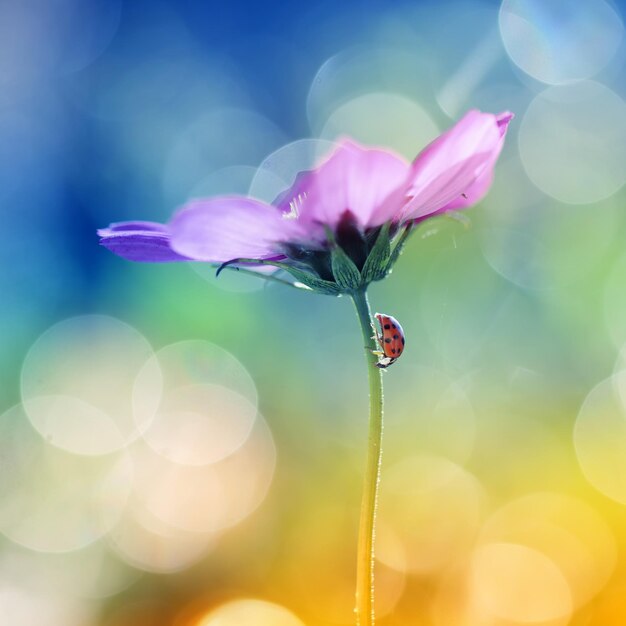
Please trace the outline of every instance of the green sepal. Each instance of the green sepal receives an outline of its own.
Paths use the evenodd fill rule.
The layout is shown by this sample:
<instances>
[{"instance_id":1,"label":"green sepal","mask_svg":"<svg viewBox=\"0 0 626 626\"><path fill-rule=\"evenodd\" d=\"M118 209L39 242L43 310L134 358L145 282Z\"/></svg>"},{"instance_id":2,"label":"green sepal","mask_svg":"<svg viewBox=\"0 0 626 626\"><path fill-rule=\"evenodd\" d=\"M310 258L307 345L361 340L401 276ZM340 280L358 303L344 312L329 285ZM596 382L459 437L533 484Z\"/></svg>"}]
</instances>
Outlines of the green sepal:
<instances>
[{"instance_id":1,"label":"green sepal","mask_svg":"<svg viewBox=\"0 0 626 626\"><path fill-rule=\"evenodd\" d=\"M283 269L293 276L297 281L317 292L327 295L332 295L336 296L341 293L341 289L334 283L320 278L304 270L285 264Z\"/></svg>"},{"instance_id":2,"label":"green sepal","mask_svg":"<svg viewBox=\"0 0 626 626\"><path fill-rule=\"evenodd\" d=\"M365 236L365 240L367 247L367 249L371 251L376 242L381 231L382 227L367 230Z\"/></svg>"},{"instance_id":3,"label":"green sepal","mask_svg":"<svg viewBox=\"0 0 626 626\"><path fill-rule=\"evenodd\" d=\"M389 262L391 255L391 248L389 235L390 227L390 223L385 223L381 229L375 242L366 260L361 273L363 282L367 284L373 281L381 280L387 273L389 266Z\"/></svg>"},{"instance_id":4,"label":"green sepal","mask_svg":"<svg viewBox=\"0 0 626 626\"><path fill-rule=\"evenodd\" d=\"M271 274L265 274L251 270L239 266L230 265L221 268L234 271L266 281L275 283L305 291L312 291L308 286L302 285L301 286L297 284Z\"/></svg>"},{"instance_id":5,"label":"green sepal","mask_svg":"<svg viewBox=\"0 0 626 626\"><path fill-rule=\"evenodd\" d=\"M216 277L225 269L236 263L250 263L273 266L286 271L298 281L307 287L319 293L330 295L339 295L342 291L335 283L322 279L306 270L297 267L291 264L278 261L258 259L242 258L237 258L224 263L217 268Z\"/></svg>"},{"instance_id":6,"label":"green sepal","mask_svg":"<svg viewBox=\"0 0 626 626\"><path fill-rule=\"evenodd\" d=\"M331 251L331 266L334 278L339 287L348 290L353 290L358 288L361 284L361 274L355 264L340 246L336 246Z\"/></svg>"},{"instance_id":7,"label":"green sepal","mask_svg":"<svg viewBox=\"0 0 626 626\"><path fill-rule=\"evenodd\" d=\"M358 288L361 284L361 275L356 265L338 244L332 231L328 226L324 226L327 238L330 245L331 267L333 275L338 286L343 290L353 290Z\"/></svg>"},{"instance_id":8,"label":"green sepal","mask_svg":"<svg viewBox=\"0 0 626 626\"><path fill-rule=\"evenodd\" d=\"M414 225L409 223L399 237L391 253L388 264L388 271L392 268L395 263L402 252L408 238L412 233L414 229Z\"/></svg>"}]
</instances>

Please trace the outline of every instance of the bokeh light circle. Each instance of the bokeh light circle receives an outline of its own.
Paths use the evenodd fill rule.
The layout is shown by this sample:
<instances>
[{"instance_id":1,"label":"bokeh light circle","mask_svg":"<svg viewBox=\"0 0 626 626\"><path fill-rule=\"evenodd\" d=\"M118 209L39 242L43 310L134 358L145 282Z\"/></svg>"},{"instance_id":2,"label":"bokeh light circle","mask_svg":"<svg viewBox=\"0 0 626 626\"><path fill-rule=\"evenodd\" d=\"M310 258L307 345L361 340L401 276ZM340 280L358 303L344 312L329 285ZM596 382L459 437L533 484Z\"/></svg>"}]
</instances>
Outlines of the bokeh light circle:
<instances>
[{"instance_id":1,"label":"bokeh light circle","mask_svg":"<svg viewBox=\"0 0 626 626\"><path fill-rule=\"evenodd\" d=\"M480 231L482 251L485 259L496 272L511 282L523 288L542 288L549 279L543 259L548 256L549 250L538 235L521 228L507 228L489 227Z\"/></svg>"},{"instance_id":2,"label":"bokeh light circle","mask_svg":"<svg viewBox=\"0 0 626 626\"><path fill-rule=\"evenodd\" d=\"M21 389L24 406L33 425L51 444L77 454L88 455L103 455L122 448L139 436L149 423L158 405L161 391L161 378L158 366L143 367L144 378L152 393L142 398L142 420L133 419L133 380L146 361L154 354L151 346L139 332L124 322L105 315L88 315L67 319L54 325L42 334L31 347L23 363L21 375Z\"/></svg>"},{"instance_id":3,"label":"bokeh light circle","mask_svg":"<svg viewBox=\"0 0 626 626\"><path fill-rule=\"evenodd\" d=\"M258 599L237 599L224 604L201 618L194 626L305 626L303 622L290 611L281 605Z\"/></svg>"},{"instance_id":4,"label":"bokeh light circle","mask_svg":"<svg viewBox=\"0 0 626 626\"><path fill-rule=\"evenodd\" d=\"M570 595L570 604L575 608L583 606L599 593L607 583L615 567L617 552L615 540L607 524L598 513L585 502L562 494L547 492L535 492L512 501L499 508L484 524L480 537L481 545L508 543L521 544L547 557L560 572L566 582Z\"/></svg>"},{"instance_id":5,"label":"bokeh light circle","mask_svg":"<svg viewBox=\"0 0 626 626\"><path fill-rule=\"evenodd\" d=\"M285 135L273 122L253 110L230 108L217 108L199 117L190 123L187 128L180 133L169 155L164 174L164 187L165 197L174 205L179 204L194 195L198 187L212 171L225 167L236 165L255 165L270 151L275 149L285 141Z\"/></svg>"},{"instance_id":6,"label":"bokeh light circle","mask_svg":"<svg viewBox=\"0 0 626 626\"><path fill-rule=\"evenodd\" d=\"M63 0L52 3L39 1L14 3L4 2L0 4L0 84L10 81L23 82L51 72L63 73L77 71L87 66L100 56L108 46L118 29L121 15L122 0L94 0L87 2L80 0Z\"/></svg>"},{"instance_id":7,"label":"bokeh light circle","mask_svg":"<svg viewBox=\"0 0 626 626\"><path fill-rule=\"evenodd\" d=\"M617 51L624 35L624 27L618 13L608 2L601 0L503 0L499 14L500 33L507 52L517 66L532 77L548 84L560 84L591 77L603 69Z\"/></svg>"},{"instance_id":8,"label":"bokeh light circle","mask_svg":"<svg viewBox=\"0 0 626 626\"><path fill-rule=\"evenodd\" d=\"M190 198L203 198L224 195L247 195L248 189L256 171L256 167L251 165L230 165L212 171L200 180L190 193Z\"/></svg>"},{"instance_id":9,"label":"bokeh light circle","mask_svg":"<svg viewBox=\"0 0 626 626\"><path fill-rule=\"evenodd\" d=\"M572 612L572 603L571 594L566 580L556 564L545 555L538 551L523 545L508 543L494 543L479 547L473 556L471 570L471 585L475 603L489 615L519 623L540 623L560 619L566 623Z\"/></svg>"},{"instance_id":10,"label":"bokeh light circle","mask_svg":"<svg viewBox=\"0 0 626 626\"><path fill-rule=\"evenodd\" d=\"M519 149L523 165L531 181L546 194L568 204L586 204L596 202L613 195L626 181L626 168L622 167L626 159L626 103L614 91L599 83L587 81L570 85L548 88L537 96L529 106L521 122L519 133Z\"/></svg>"},{"instance_id":11,"label":"bokeh light circle","mask_svg":"<svg viewBox=\"0 0 626 626\"><path fill-rule=\"evenodd\" d=\"M74 455L50 445L32 427L26 418L22 407L18 405L0 416L0 457L3 461L3 470L0 474L0 532L18 544L36 551L58 553L71 551L86 547L105 535L118 521L127 503L133 476L133 467L125 451L113 455L88 457Z\"/></svg>"},{"instance_id":12,"label":"bokeh light circle","mask_svg":"<svg viewBox=\"0 0 626 626\"><path fill-rule=\"evenodd\" d=\"M88 626L95 623L93 612L81 603L63 598L54 596L53 594L37 592L28 588L19 587L10 581L0 580L0 614L5 624L13 626Z\"/></svg>"},{"instance_id":13,"label":"bokeh light circle","mask_svg":"<svg viewBox=\"0 0 626 626\"><path fill-rule=\"evenodd\" d=\"M70 552L53 554L37 552L16 545L4 546L0 558L0 579L9 579L23 587L54 594L58 597L92 599L101 599L113 596L128 588L141 577L141 572L121 561L108 546L104 538L82 549Z\"/></svg>"},{"instance_id":14,"label":"bokeh light circle","mask_svg":"<svg viewBox=\"0 0 626 626\"><path fill-rule=\"evenodd\" d=\"M185 340L162 347L148 359L134 381L133 394L133 404L137 418L143 423L147 397L154 395L154 382L151 372L157 365L162 375L162 383L165 392L185 386L208 384L222 385L239 393L249 400L252 405L257 406L258 398L255 383L248 371L235 356L220 346L204 340Z\"/></svg>"},{"instance_id":15,"label":"bokeh light circle","mask_svg":"<svg viewBox=\"0 0 626 626\"><path fill-rule=\"evenodd\" d=\"M256 419L258 399L255 383L246 369L231 353L216 345L203 340L187 340L166 346L148 358L134 381L132 396L135 417L139 425L150 422L150 427L142 429L144 440L159 454L176 463L188 465L200 465L217 462L236 451L247 439ZM154 371L162 373L156 389ZM154 397L159 403L154 407Z\"/></svg>"},{"instance_id":16,"label":"bokeh light circle","mask_svg":"<svg viewBox=\"0 0 626 626\"><path fill-rule=\"evenodd\" d=\"M577 457L585 477L596 489L613 500L626 504L626 424L626 371L622 370L595 386L586 397L580 409L574 428L574 441Z\"/></svg>"},{"instance_id":17,"label":"bokeh light circle","mask_svg":"<svg viewBox=\"0 0 626 626\"><path fill-rule=\"evenodd\" d=\"M377 558L388 566L423 574L441 571L462 554L469 551L479 527L482 512L484 493L478 480L463 468L447 459L430 455L421 455L405 458L386 470L381 481L381 492L379 509L381 524L393 530L405 547L404 555L399 562L395 556L400 554L397 550L387 551L385 543L377 552Z\"/></svg>"},{"instance_id":18,"label":"bokeh light circle","mask_svg":"<svg viewBox=\"0 0 626 626\"><path fill-rule=\"evenodd\" d=\"M320 161L331 153L335 145L332 141L320 139L305 138L284 145L265 157L260 164L249 188L249 196L271 203L283 192L292 186L297 176L301 172L310 170L319 165Z\"/></svg>"},{"instance_id":19,"label":"bokeh light circle","mask_svg":"<svg viewBox=\"0 0 626 626\"><path fill-rule=\"evenodd\" d=\"M144 440L160 454L177 463L188 465L202 465L219 461L233 453L244 444L252 429L256 418L257 408L244 396L223 386L206 384L204 385L189 385L166 391L160 406L150 427L144 434Z\"/></svg>"},{"instance_id":20,"label":"bokeh light circle","mask_svg":"<svg viewBox=\"0 0 626 626\"><path fill-rule=\"evenodd\" d=\"M136 476L132 498L146 511L163 525L179 530L194 533L209 533L233 526L251 514L265 499L273 477L276 458L276 452L272 435L264 419L258 414L252 431L243 445L232 454L215 463L200 465L182 465L167 458L146 445L137 444L132 450L136 468Z\"/></svg>"},{"instance_id":21,"label":"bokeh light circle","mask_svg":"<svg viewBox=\"0 0 626 626\"><path fill-rule=\"evenodd\" d=\"M570 622L572 611L567 585L555 563L539 551L522 544L510 542L495 542L484 546L480 546L449 569L438 579L435 594L429 598L430 615L434 626L519 626L531 624L538 626L567 626ZM558 615L550 619L540 619L548 615ZM534 616L538 621L525 619Z\"/></svg>"},{"instance_id":22,"label":"bokeh light circle","mask_svg":"<svg viewBox=\"0 0 626 626\"><path fill-rule=\"evenodd\" d=\"M395 36L392 46L379 45L374 41L344 49L326 60L318 70L311 84L307 98L306 108L311 130L314 135L318 135L330 115L341 105L355 98L378 91L395 94L419 101L428 87L432 72L432 68L423 50L413 42L409 45L402 45ZM407 16L403 14L403 20L407 21Z\"/></svg>"},{"instance_id":23,"label":"bokeh light circle","mask_svg":"<svg viewBox=\"0 0 626 626\"><path fill-rule=\"evenodd\" d=\"M426 111L415 101L396 93L376 92L362 95L338 106L329 116L320 132L320 137L333 142L346 135L367 145L381 146L393 149L410 160L438 135L438 128Z\"/></svg>"},{"instance_id":24,"label":"bokeh light circle","mask_svg":"<svg viewBox=\"0 0 626 626\"><path fill-rule=\"evenodd\" d=\"M128 508L119 523L109 534L108 539L111 547L122 562L142 571L165 574L169 574L186 569L202 559L215 546L215 537L210 534L185 532L162 523L141 507L136 501Z\"/></svg>"}]
</instances>

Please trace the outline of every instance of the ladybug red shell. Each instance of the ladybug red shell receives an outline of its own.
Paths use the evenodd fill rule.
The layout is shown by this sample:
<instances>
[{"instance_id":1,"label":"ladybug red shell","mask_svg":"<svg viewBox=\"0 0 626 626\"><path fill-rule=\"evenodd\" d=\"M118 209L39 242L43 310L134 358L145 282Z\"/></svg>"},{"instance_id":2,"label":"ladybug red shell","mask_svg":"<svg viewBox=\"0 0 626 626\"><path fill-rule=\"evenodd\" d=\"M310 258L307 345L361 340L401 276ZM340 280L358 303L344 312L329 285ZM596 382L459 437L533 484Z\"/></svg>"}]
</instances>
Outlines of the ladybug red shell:
<instances>
[{"instance_id":1,"label":"ladybug red shell","mask_svg":"<svg viewBox=\"0 0 626 626\"><path fill-rule=\"evenodd\" d=\"M405 341L404 331L399 323L394 317L376 312L375 317L378 321L380 325L380 332L377 332L376 337L381 347L381 352L379 353L379 359L376 365L380 368L386 368L395 362L404 351Z\"/></svg>"}]
</instances>

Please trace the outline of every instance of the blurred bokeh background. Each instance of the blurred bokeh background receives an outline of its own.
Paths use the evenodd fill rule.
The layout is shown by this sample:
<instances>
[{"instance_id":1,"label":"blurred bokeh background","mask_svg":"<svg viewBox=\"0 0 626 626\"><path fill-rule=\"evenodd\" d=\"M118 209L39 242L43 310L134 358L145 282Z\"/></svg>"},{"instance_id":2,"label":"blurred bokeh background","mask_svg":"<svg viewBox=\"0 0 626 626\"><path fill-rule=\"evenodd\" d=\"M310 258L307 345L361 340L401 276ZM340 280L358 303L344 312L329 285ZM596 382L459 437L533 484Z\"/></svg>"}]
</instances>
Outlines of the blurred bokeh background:
<instances>
[{"instance_id":1,"label":"blurred bokeh background","mask_svg":"<svg viewBox=\"0 0 626 626\"><path fill-rule=\"evenodd\" d=\"M469 108L517 113L488 198L468 213L470 228L448 219L431 220L415 235L389 280L371 287L372 307L398 317L407 332L407 351L385 377L387 406L377 569L380 626L622 626L626 621L626 97L624 7L608 0L270 2L175 0L0 0L0 625L17 626L324 626L352 623L355 545L367 426L366 376L360 336L349 301L301 293L226 272L216 281L211 268L193 264L134 265L98 247L95 229L123 219L167 220L175 208L193 196L248 192L262 197L306 167L340 135L393 148L410 158Z\"/></svg>"}]
</instances>

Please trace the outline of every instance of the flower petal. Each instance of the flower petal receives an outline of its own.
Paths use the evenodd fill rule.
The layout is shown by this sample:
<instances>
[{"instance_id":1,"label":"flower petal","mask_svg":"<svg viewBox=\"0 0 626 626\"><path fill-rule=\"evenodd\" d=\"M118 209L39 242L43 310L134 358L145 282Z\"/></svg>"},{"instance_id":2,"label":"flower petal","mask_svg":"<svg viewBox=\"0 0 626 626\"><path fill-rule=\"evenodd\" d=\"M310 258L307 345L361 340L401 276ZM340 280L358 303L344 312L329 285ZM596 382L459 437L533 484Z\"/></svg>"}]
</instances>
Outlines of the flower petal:
<instances>
[{"instance_id":1,"label":"flower petal","mask_svg":"<svg viewBox=\"0 0 626 626\"><path fill-rule=\"evenodd\" d=\"M400 157L389 151L378 149L368 149L348 140L344 140L316 170L300 173L291 189L281 195L276 202L279 209L284 212L295 211L298 215L298 221L307 227L311 233L323 232L320 225L335 227L347 209L352 212L362 228L381 225L392 216L381 210L387 197L395 191L406 179L410 165Z\"/></svg>"},{"instance_id":2,"label":"flower petal","mask_svg":"<svg viewBox=\"0 0 626 626\"><path fill-rule=\"evenodd\" d=\"M488 164L482 174L479 175L475 181L466 191L436 213L462 209L472 206L482 200L490 189L494 176L494 167L500 152L499 149L492 154L492 163ZM508 111L497 116L496 120L502 141L500 148L502 147L509 123L514 116Z\"/></svg>"},{"instance_id":3,"label":"flower petal","mask_svg":"<svg viewBox=\"0 0 626 626\"><path fill-rule=\"evenodd\" d=\"M127 260L143 262L162 262L185 261L190 259L175 252L171 249L169 232L163 224L152 222L144 222L136 221L113 223L107 228L97 230L100 237L100 244L119 256Z\"/></svg>"},{"instance_id":4,"label":"flower petal","mask_svg":"<svg viewBox=\"0 0 626 626\"><path fill-rule=\"evenodd\" d=\"M507 127L513 115L507 112L497 116L473 110L469 112L453 127L439 137L420 153L413 163L405 193L410 199L402 209L399 216L401 221L420 218L440 211L466 207L480 200L486 193L490 186L492 178L492 171L503 145Z\"/></svg>"},{"instance_id":5,"label":"flower petal","mask_svg":"<svg viewBox=\"0 0 626 626\"><path fill-rule=\"evenodd\" d=\"M268 259L281 254L280 243L301 240L303 235L302 229L296 220L285 218L275 207L250 198L239 196L230 196L201 200L193 200L175 214L169 225L172 247L178 253L199 260L215 263L223 263L238 258Z\"/></svg>"}]
</instances>

